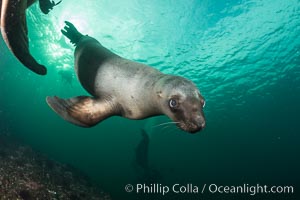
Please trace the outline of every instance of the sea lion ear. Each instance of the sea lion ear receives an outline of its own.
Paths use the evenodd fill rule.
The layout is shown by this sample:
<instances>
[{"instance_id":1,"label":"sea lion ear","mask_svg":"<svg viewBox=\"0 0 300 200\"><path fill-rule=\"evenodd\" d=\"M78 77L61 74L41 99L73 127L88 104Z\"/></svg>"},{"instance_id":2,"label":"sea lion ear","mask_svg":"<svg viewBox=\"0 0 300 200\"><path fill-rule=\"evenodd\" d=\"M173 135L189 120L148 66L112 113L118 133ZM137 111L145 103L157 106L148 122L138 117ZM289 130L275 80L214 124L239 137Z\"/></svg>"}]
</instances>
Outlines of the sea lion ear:
<instances>
[{"instance_id":1,"label":"sea lion ear","mask_svg":"<svg viewBox=\"0 0 300 200\"><path fill-rule=\"evenodd\" d=\"M76 125L84 127L90 127L95 125L106 118L114 114L111 105L107 103L107 101L94 98L86 96L80 96L67 99L62 99L58 97L47 97L46 101L51 108L59 115L65 120L70 122Z\"/></svg>"},{"instance_id":2,"label":"sea lion ear","mask_svg":"<svg viewBox=\"0 0 300 200\"><path fill-rule=\"evenodd\" d=\"M157 96L160 98L162 98L162 91L157 91Z\"/></svg>"},{"instance_id":3,"label":"sea lion ear","mask_svg":"<svg viewBox=\"0 0 300 200\"><path fill-rule=\"evenodd\" d=\"M206 101L203 99L201 99L200 102L202 106L202 108L204 108L206 104Z\"/></svg>"}]
</instances>

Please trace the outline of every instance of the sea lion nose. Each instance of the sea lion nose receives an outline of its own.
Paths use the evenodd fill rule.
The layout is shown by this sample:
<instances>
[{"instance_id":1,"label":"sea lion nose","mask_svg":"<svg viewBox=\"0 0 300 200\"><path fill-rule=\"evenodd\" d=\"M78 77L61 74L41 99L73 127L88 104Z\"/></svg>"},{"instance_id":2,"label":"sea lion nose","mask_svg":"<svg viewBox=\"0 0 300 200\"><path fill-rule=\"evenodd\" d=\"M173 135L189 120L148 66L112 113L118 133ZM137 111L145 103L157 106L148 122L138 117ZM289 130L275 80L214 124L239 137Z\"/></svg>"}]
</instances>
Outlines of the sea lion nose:
<instances>
[{"instance_id":1,"label":"sea lion nose","mask_svg":"<svg viewBox=\"0 0 300 200\"><path fill-rule=\"evenodd\" d=\"M196 122L197 126L201 129L205 128L206 124L205 119L204 118L199 116L198 118L197 116Z\"/></svg>"},{"instance_id":2,"label":"sea lion nose","mask_svg":"<svg viewBox=\"0 0 300 200\"><path fill-rule=\"evenodd\" d=\"M206 124L206 123L207 122L203 121L200 126L203 128L201 129L205 128Z\"/></svg>"}]
</instances>

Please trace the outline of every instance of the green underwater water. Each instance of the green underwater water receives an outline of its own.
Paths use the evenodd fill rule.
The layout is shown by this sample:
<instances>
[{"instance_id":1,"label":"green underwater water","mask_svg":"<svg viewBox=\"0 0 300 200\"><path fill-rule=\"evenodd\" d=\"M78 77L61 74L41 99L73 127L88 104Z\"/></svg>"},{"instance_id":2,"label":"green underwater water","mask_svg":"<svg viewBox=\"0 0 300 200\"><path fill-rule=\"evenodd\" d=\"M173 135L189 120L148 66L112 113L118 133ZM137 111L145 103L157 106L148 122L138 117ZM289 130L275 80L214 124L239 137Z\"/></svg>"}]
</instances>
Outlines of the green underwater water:
<instances>
[{"instance_id":1,"label":"green underwater water","mask_svg":"<svg viewBox=\"0 0 300 200\"><path fill-rule=\"evenodd\" d=\"M155 181L163 184L190 183L197 185L215 183L226 185L256 184L281 185L294 185L299 193L300 167L299 157L300 143L300 117L300 0L241 0L219 1L215 0L141 1L130 0L114 1L103 0L75 1L65 0L48 15L43 15L35 4L27 12L27 19L31 52L37 60L48 67L48 75L43 77L34 74L21 65L7 48L1 37L0 44L0 131L14 135L54 159L68 163L84 171L116 199L136 198L124 192L124 185L141 181L141 172L137 168L136 149L142 138L141 128L145 130L149 136L148 165L157 172ZM148 64L164 72L183 76L195 82L206 100L205 114L208 126L202 131L194 135L182 132L174 126L155 126L161 123L170 121L167 117L157 117L137 121L116 117L111 118L90 129L81 128L65 122L48 107L45 100L46 96L70 97L87 94L80 85L73 70L73 54L74 48L60 32L65 20L71 21L82 32L98 39L105 47L126 58ZM187 194L187 198L198 198L200 195ZM217 195L208 195L211 199Z\"/></svg>"}]
</instances>

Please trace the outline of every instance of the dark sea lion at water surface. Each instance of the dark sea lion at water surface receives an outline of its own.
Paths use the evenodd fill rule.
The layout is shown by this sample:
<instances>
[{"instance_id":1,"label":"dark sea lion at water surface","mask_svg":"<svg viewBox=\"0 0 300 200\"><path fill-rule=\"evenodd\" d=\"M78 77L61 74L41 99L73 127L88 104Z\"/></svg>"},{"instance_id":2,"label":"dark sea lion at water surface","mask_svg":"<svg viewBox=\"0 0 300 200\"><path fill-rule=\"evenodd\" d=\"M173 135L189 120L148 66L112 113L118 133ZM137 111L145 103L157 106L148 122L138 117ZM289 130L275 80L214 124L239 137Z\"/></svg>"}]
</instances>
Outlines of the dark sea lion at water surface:
<instances>
[{"instance_id":1,"label":"dark sea lion at water surface","mask_svg":"<svg viewBox=\"0 0 300 200\"><path fill-rule=\"evenodd\" d=\"M125 59L115 54L104 47L95 39L91 37L82 35L70 22L66 22L65 30L61 32L72 41L76 45L75 54L75 70L81 84L93 97L84 96L80 96L68 99L62 99L58 97L47 97L47 102L52 109L64 119L74 124L85 127L90 127L111 116L116 115L131 119L142 119L163 114L169 116L180 129L192 133L198 132L205 127L205 119L203 109L205 103L204 99L195 85L189 80L182 77L164 74L157 70L146 65Z\"/></svg>"},{"instance_id":2,"label":"dark sea lion at water surface","mask_svg":"<svg viewBox=\"0 0 300 200\"><path fill-rule=\"evenodd\" d=\"M0 0L0 17L1 33L5 42L9 48L22 64L32 71L40 75L46 75L47 71L46 67L38 63L29 52L28 35L27 25L26 20L26 9L32 5L37 0ZM46 0L39 0L40 8L44 14L48 14L50 10L61 2L55 3L54 1Z\"/></svg>"}]
</instances>

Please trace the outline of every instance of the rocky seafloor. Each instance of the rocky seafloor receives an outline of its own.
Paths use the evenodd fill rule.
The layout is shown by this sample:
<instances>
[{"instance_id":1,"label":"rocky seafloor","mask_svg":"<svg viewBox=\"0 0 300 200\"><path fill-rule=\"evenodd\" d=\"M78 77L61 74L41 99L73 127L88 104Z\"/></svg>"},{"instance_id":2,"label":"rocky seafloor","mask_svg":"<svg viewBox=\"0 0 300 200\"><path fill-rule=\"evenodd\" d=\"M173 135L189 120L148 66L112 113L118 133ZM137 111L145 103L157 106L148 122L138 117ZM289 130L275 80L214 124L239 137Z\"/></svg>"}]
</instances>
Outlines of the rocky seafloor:
<instances>
[{"instance_id":1,"label":"rocky seafloor","mask_svg":"<svg viewBox=\"0 0 300 200\"><path fill-rule=\"evenodd\" d=\"M92 184L88 178L78 170L68 165L57 162L48 158L44 155L35 151L29 146L23 144L10 136L2 135L0 133L0 200L107 200L111 199L109 195L101 190L98 186Z\"/></svg>"}]
</instances>

